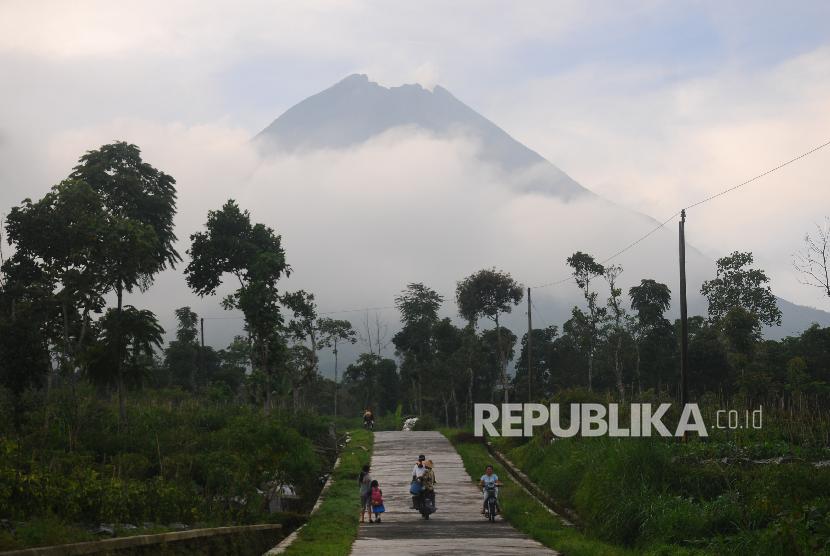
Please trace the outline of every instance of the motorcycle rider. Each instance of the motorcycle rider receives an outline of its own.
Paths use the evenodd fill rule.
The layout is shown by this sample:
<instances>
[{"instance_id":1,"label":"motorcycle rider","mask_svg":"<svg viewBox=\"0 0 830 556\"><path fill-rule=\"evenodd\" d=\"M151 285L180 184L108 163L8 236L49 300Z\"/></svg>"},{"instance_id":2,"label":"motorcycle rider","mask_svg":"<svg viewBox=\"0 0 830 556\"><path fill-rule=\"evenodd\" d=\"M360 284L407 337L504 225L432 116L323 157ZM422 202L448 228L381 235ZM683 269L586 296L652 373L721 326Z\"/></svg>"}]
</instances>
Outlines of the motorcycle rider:
<instances>
[{"instance_id":1,"label":"motorcycle rider","mask_svg":"<svg viewBox=\"0 0 830 556\"><path fill-rule=\"evenodd\" d=\"M487 487L490 486L496 487L494 494L496 498L496 505L497 511L499 510L498 501L498 487L502 485L502 484L498 476L494 473L494 469L492 465L487 465L485 473L480 480L480 486L482 487L483 503L481 513L484 514L488 496Z\"/></svg>"},{"instance_id":2,"label":"motorcycle rider","mask_svg":"<svg viewBox=\"0 0 830 556\"><path fill-rule=\"evenodd\" d=\"M432 460L426 460L424 463L425 470L420 479L422 486L421 498L424 502L428 499L432 502L433 512L435 505L435 484L437 483L434 472ZM428 514L425 515L428 519Z\"/></svg>"},{"instance_id":3,"label":"motorcycle rider","mask_svg":"<svg viewBox=\"0 0 830 556\"><path fill-rule=\"evenodd\" d=\"M374 415L371 407L364 409L363 419L364 427L369 430L373 430L374 426Z\"/></svg>"},{"instance_id":4,"label":"motorcycle rider","mask_svg":"<svg viewBox=\"0 0 830 556\"><path fill-rule=\"evenodd\" d=\"M412 475L412 484L420 480L426 470L424 463L426 460L425 456L422 454L419 455L416 463L413 468ZM418 509L418 501L419 495L412 495L412 509Z\"/></svg>"}]
</instances>

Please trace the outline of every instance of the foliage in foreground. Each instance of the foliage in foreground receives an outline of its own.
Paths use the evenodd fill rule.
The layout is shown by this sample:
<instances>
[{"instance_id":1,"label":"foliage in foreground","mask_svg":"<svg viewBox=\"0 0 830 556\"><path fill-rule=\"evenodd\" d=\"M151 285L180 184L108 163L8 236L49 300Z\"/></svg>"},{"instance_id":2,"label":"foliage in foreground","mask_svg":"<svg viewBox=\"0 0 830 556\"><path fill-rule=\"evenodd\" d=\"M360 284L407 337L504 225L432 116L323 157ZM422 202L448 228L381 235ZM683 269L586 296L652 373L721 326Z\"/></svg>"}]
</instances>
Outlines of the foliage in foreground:
<instances>
[{"instance_id":1,"label":"foliage in foreground","mask_svg":"<svg viewBox=\"0 0 830 556\"><path fill-rule=\"evenodd\" d=\"M551 496L576 510L586 530L606 541L643 550L653 550L657 547L697 548L711 554L810 554L827 552L830 547L830 468L817 468L807 461L780 464L726 463L721 459L700 458L715 447L700 447L700 441L684 444L658 439L623 439L601 438L564 439L551 443L538 437L532 441L508 451L508 456Z\"/></svg>"},{"instance_id":2,"label":"foliage in foreground","mask_svg":"<svg viewBox=\"0 0 830 556\"><path fill-rule=\"evenodd\" d=\"M516 528L549 547L566 554L578 556L590 556L600 554L612 556L634 554L629 550L620 548L590 537L574 528L563 525L559 518L552 515L542 506L517 485L509 480L502 466L493 461L480 439L473 437L468 433L445 429L443 432L452 443L462 458L466 471L474 479L480 476L487 465L494 465L495 471L505 484L500 490L500 501L503 517L512 523Z\"/></svg>"},{"instance_id":3,"label":"foliage in foreground","mask_svg":"<svg viewBox=\"0 0 830 556\"><path fill-rule=\"evenodd\" d=\"M352 440L341 453L341 461L332 478L332 484L320 508L299 533L298 537L285 553L287 556L300 555L340 556L349 554L359 526L359 512L360 502L356 479L363 465L370 462L373 440L373 435L367 431L360 429L351 430Z\"/></svg>"},{"instance_id":4,"label":"foliage in foreground","mask_svg":"<svg viewBox=\"0 0 830 556\"><path fill-rule=\"evenodd\" d=\"M146 391L127 406L128 425L119 429L118 404L101 400L93 392L79 387L75 394L55 389L47 404L38 393L30 393L18 406L18 428L4 430L0 446L0 514L12 520L16 533L3 541L7 547L86 539L82 532L98 524L165 525L180 523L190 526L245 524L281 520L282 516L268 514L265 496L270 488L279 484L292 484L306 503L316 498L323 463L312 444L325 442L327 427L319 418L266 416L251 406L209 402L179 391ZM3 415L6 426L12 422L11 416Z\"/></svg>"}]
</instances>

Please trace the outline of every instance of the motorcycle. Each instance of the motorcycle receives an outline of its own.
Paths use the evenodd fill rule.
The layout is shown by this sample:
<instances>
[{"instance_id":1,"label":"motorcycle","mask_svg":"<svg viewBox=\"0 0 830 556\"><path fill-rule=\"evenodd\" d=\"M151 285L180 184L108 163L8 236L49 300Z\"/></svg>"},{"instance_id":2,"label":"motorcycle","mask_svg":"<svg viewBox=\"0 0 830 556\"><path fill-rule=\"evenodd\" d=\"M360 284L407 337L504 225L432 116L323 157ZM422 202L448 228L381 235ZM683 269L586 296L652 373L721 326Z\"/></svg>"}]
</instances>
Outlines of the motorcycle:
<instances>
[{"instance_id":1,"label":"motorcycle","mask_svg":"<svg viewBox=\"0 0 830 556\"><path fill-rule=\"evenodd\" d=\"M496 484L489 484L484 487L486 497L484 502L485 508L485 518L492 522L495 521L495 517L498 512L497 506L498 507L496 491Z\"/></svg>"},{"instance_id":2,"label":"motorcycle","mask_svg":"<svg viewBox=\"0 0 830 556\"><path fill-rule=\"evenodd\" d=\"M425 520L430 520L430 515L436 511L435 500L435 495L434 491L421 491L417 498L417 502L416 508Z\"/></svg>"},{"instance_id":3,"label":"motorcycle","mask_svg":"<svg viewBox=\"0 0 830 556\"><path fill-rule=\"evenodd\" d=\"M364 428L369 431L373 431L374 429L374 421L373 419L371 420L364 420Z\"/></svg>"}]
</instances>

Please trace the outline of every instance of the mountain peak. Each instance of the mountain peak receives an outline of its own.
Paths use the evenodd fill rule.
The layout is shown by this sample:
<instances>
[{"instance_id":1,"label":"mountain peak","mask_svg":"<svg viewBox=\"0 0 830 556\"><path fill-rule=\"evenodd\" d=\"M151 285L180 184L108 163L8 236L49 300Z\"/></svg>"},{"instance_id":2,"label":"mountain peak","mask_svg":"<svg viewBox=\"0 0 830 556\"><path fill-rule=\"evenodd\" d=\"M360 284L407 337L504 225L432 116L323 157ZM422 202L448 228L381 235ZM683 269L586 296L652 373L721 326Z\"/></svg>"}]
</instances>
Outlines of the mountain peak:
<instances>
[{"instance_id":1,"label":"mountain peak","mask_svg":"<svg viewBox=\"0 0 830 556\"><path fill-rule=\"evenodd\" d=\"M423 129L439 137L449 138L462 134L473 138L480 146L478 156L484 161L510 174L523 172L532 168L535 177L521 188L554 195L565 200L590 193L541 156L516 140L495 124L459 100L446 89L437 85L431 91L418 84L406 84L395 87L385 87L373 81L365 74L351 74L329 88L302 101L285 112L260 133L256 139L261 145L263 152L275 153L305 150L346 148L358 145L393 128L411 126Z\"/></svg>"}]
</instances>

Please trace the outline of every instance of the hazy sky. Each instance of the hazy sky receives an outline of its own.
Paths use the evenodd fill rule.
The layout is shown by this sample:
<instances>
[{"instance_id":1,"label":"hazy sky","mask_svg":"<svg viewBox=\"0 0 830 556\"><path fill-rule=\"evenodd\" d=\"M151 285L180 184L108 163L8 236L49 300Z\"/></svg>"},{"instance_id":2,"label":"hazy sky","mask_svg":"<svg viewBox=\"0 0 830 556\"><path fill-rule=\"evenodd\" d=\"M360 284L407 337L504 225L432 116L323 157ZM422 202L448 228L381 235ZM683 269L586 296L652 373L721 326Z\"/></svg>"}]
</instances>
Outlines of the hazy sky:
<instances>
[{"instance_id":1,"label":"hazy sky","mask_svg":"<svg viewBox=\"0 0 830 556\"><path fill-rule=\"evenodd\" d=\"M109 2L0 1L0 211L28 196L38 196L65 175L82 151L117 138L139 143L147 160L178 178L182 200L198 218L182 221L179 234L184 239L224 195L246 196L239 183L213 183L216 173L250 177L256 164L240 146L293 104L358 71L387 86L418 81L428 87L438 83L594 191L611 200L660 219L710 193L733 185L830 138L830 3L824 2L405 2ZM799 303L828 309L827 299L799 283L790 262L806 231L830 212L830 149L720 201L689 212L689 239L712 259L736 249L753 250L759 263L772 274L775 293ZM299 196L246 195L260 204L319 203L319 199ZM629 238L611 222L598 220L590 224L624 244ZM524 279L533 283L560 276L561 261ZM372 292L337 303L391 304L386 291L375 302ZM421 151L437 157L442 149L426 142ZM304 175L297 161L281 177ZM370 166L371 149L355 155ZM466 174L445 160L451 175ZM334 161L347 171L351 162Z\"/></svg>"}]
</instances>

